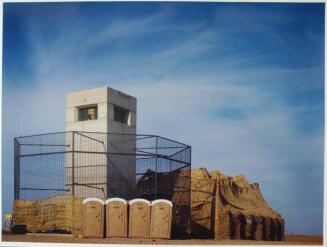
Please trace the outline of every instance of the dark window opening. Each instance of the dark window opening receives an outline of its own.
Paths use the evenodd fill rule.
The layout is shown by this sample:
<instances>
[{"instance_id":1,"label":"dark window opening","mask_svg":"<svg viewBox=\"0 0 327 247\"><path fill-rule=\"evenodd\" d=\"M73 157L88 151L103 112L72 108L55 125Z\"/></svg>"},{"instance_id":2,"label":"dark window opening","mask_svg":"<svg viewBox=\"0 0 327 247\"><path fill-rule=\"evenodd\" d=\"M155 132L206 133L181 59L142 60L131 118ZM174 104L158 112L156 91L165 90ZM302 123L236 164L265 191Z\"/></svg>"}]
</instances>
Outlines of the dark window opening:
<instances>
[{"instance_id":1,"label":"dark window opening","mask_svg":"<svg viewBox=\"0 0 327 247\"><path fill-rule=\"evenodd\" d=\"M78 121L94 120L98 118L98 108L97 106L93 106L91 107L87 107L78 109Z\"/></svg>"},{"instance_id":2,"label":"dark window opening","mask_svg":"<svg viewBox=\"0 0 327 247\"><path fill-rule=\"evenodd\" d=\"M116 106L114 106L114 119L115 121L127 124L128 123L129 111L129 110Z\"/></svg>"}]
</instances>

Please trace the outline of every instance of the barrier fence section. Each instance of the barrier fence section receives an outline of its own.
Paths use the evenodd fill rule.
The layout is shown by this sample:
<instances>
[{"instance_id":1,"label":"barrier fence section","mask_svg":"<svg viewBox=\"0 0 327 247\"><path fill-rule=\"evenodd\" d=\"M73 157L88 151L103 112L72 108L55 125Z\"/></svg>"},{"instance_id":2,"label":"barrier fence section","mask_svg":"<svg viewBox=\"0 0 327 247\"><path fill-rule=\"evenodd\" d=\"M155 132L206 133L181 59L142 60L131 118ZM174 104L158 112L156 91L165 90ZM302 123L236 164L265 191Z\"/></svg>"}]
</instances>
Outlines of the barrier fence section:
<instances>
[{"instance_id":1,"label":"barrier fence section","mask_svg":"<svg viewBox=\"0 0 327 247\"><path fill-rule=\"evenodd\" d=\"M14 222L27 224L27 229L31 231L58 231L71 232L80 228L74 225L69 217L76 211L80 212L72 200L82 200L89 197L104 199L115 197L119 197L129 200L137 197L149 200L164 199L173 201L173 217L175 221L176 231L185 231L189 224L189 218L190 208L190 182L191 160L191 146L155 135L145 135L70 131L18 137L14 138L14 210L13 214ZM34 210L33 214L41 214L41 223L29 219L30 212L27 210ZM56 221L58 215L63 215L66 223L60 224ZM70 211L66 209L69 203L75 205ZM25 205L31 205L35 205L29 208ZM47 219L48 223L43 223ZM54 222L50 222L54 218Z\"/></svg>"}]
</instances>

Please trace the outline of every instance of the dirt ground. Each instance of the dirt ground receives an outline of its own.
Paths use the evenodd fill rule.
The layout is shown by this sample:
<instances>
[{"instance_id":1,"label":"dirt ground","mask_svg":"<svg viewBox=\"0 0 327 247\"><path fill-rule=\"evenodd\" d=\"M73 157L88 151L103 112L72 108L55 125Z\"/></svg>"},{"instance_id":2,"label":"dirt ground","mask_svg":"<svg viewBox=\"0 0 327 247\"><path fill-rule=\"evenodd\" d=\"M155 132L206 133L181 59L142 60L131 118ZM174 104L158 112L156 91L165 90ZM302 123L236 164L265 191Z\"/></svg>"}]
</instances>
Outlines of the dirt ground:
<instances>
[{"instance_id":1,"label":"dirt ground","mask_svg":"<svg viewBox=\"0 0 327 247\"><path fill-rule=\"evenodd\" d=\"M28 234L24 235L14 235L2 234L2 242L42 242L65 243L93 243L116 244L162 244L169 245L167 244L178 245L213 245L217 244L236 245L256 245L260 244L271 245L323 245L323 240L322 236L315 236L293 235L287 235L285 241L264 241L242 240L223 240L219 241L215 240L204 240L200 239L176 240L152 239L143 239L121 238L107 238L102 239L94 238L77 238L72 235L68 234Z\"/></svg>"}]
</instances>

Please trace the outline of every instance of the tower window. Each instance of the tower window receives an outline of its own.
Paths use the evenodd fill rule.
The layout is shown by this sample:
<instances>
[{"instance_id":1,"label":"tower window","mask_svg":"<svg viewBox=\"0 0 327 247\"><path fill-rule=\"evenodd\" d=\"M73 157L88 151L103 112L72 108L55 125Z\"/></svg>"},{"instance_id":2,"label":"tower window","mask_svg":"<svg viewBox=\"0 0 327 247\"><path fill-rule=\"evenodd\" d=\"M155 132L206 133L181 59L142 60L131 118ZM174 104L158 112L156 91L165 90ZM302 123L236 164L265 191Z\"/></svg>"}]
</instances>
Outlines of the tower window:
<instances>
[{"instance_id":1,"label":"tower window","mask_svg":"<svg viewBox=\"0 0 327 247\"><path fill-rule=\"evenodd\" d=\"M120 122L126 124L128 123L129 111L129 110L119 107L115 105L114 106L114 120L118 122Z\"/></svg>"},{"instance_id":2,"label":"tower window","mask_svg":"<svg viewBox=\"0 0 327 247\"><path fill-rule=\"evenodd\" d=\"M93 106L91 107L87 107L79 108L78 111L78 121L94 120L98 118L98 108L97 106Z\"/></svg>"}]
</instances>

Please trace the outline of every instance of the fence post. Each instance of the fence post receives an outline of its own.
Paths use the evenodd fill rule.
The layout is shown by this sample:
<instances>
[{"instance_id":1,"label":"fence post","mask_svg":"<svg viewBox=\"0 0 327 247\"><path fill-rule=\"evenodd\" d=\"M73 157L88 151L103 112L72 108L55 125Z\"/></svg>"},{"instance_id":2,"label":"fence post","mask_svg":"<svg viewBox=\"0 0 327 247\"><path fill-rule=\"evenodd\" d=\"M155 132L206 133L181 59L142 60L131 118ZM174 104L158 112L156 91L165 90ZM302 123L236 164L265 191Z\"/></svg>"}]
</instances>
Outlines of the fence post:
<instances>
[{"instance_id":1,"label":"fence post","mask_svg":"<svg viewBox=\"0 0 327 247\"><path fill-rule=\"evenodd\" d=\"M72 195L75 196L75 176L74 178L75 174L74 157L75 151L74 153L75 149L74 136L74 131L72 131Z\"/></svg>"},{"instance_id":2,"label":"fence post","mask_svg":"<svg viewBox=\"0 0 327 247\"><path fill-rule=\"evenodd\" d=\"M20 197L20 145L17 139L18 138L14 138L14 199L19 199Z\"/></svg>"},{"instance_id":3,"label":"fence post","mask_svg":"<svg viewBox=\"0 0 327 247\"><path fill-rule=\"evenodd\" d=\"M110 196L109 192L111 187L109 183L110 181L109 176L111 176L110 172L112 172L109 169L111 164L110 163L109 154L107 153L111 152L109 150L111 142L110 141L110 137L112 137L108 134L110 133L106 133L106 139L105 137L106 142L104 147L105 149L106 155L105 153L106 161L106 194L106 198L109 198Z\"/></svg>"},{"instance_id":4,"label":"fence post","mask_svg":"<svg viewBox=\"0 0 327 247\"><path fill-rule=\"evenodd\" d=\"M158 164L158 136L156 136L156 153L155 151L156 155L156 161L155 176L155 198L154 198L156 201L157 197L157 180Z\"/></svg>"}]
</instances>

